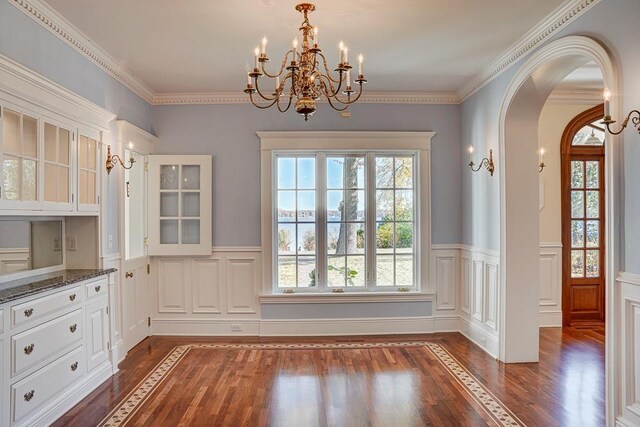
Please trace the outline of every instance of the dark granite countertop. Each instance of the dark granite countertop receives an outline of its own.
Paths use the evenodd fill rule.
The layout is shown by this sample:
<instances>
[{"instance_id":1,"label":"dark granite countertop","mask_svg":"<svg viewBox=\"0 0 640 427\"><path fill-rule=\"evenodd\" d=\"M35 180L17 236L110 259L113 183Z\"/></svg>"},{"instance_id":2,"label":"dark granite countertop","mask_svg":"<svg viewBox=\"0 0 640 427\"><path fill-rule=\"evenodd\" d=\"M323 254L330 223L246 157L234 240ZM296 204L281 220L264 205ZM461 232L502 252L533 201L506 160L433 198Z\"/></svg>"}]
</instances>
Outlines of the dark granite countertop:
<instances>
[{"instance_id":1,"label":"dark granite countertop","mask_svg":"<svg viewBox=\"0 0 640 427\"><path fill-rule=\"evenodd\" d=\"M54 272L11 281L0 284L0 304L65 286L111 273L118 270L112 268L110 269L71 269Z\"/></svg>"}]
</instances>

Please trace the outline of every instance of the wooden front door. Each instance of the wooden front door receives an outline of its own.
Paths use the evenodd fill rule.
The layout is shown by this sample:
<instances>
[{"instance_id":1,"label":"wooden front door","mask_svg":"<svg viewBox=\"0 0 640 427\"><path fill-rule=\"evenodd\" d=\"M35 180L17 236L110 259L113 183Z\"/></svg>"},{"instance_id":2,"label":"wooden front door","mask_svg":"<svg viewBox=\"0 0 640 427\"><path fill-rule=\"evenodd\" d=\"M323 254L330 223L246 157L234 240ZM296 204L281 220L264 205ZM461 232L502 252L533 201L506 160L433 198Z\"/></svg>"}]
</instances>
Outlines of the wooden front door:
<instances>
[{"instance_id":1,"label":"wooden front door","mask_svg":"<svg viewBox=\"0 0 640 427\"><path fill-rule=\"evenodd\" d=\"M603 115L603 106L599 105L580 114L571 121L565 130L562 142L562 224L563 246L563 324L567 326L583 323L602 323L605 319L605 246L604 223L605 219L604 168L604 131L599 123Z\"/></svg>"}]
</instances>

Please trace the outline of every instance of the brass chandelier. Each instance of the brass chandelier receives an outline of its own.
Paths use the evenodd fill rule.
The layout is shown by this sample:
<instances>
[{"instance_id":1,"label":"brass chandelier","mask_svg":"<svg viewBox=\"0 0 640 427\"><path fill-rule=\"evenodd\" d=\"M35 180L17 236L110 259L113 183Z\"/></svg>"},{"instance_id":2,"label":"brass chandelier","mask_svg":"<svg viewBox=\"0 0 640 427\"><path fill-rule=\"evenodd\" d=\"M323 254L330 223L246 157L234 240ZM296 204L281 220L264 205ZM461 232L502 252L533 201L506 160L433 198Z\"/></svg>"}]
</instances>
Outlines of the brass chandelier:
<instances>
[{"instance_id":1,"label":"brass chandelier","mask_svg":"<svg viewBox=\"0 0 640 427\"><path fill-rule=\"evenodd\" d=\"M305 122L317 109L317 100L321 97L326 98L332 108L338 111L344 111L361 97L363 84L367 82L363 74L363 56L359 55L359 68L357 76L353 83L359 86L357 92L351 85L351 66L348 59L348 49L341 41L340 46L340 61L334 71L338 74L333 77L327 64L327 60L318 44L318 28L311 25L307 15L316 9L314 4L303 3L296 5L296 10L304 14L304 19L299 29L302 34L302 42L300 51L298 51L298 39L293 40L293 47L285 53L279 72L270 75L265 66L269 59L266 53L266 37L262 41L262 49L255 48L255 62L253 71L248 71L246 92L254 106L264 110L275 105L281 113L288 111L295 97L295 111L304 116ZM267 94L259 85L259 81L264 76L275 80L273 93Z\"/></svg>"}]
</instances>

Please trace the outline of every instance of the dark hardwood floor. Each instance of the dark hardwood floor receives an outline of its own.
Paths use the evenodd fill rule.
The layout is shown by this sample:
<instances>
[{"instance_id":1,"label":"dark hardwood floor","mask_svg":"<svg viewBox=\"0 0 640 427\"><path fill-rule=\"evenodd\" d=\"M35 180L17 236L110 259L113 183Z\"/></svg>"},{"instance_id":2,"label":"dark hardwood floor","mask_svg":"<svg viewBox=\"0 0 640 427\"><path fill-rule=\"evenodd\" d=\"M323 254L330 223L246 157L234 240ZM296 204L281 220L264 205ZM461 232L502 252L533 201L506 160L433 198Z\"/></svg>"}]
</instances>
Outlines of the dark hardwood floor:
<instances>
[{"instance_id":1,"label":"dark hardwood floor","mask_svg":"<svg viewBox=\"0 0 640 427\"><path fill-rule=\"evenodd\" d=\"M429 356L425 347L394 348L357 350L263 350L259 351L227 350L214 351L194 350L177 367L181 382L151 396L129 425L214 425L243 426L263 425L408 426L414 425L473 426L492 425L491 419L462 390L460 384ZM528 426L604 426L604 330L572 328L545 328L540 332L540 363L506 365L496 361L460 334L454 333L426 335L289 339L173 337L150 337L132 350L121 364L119 373L107 381L54 424L58 426L95 426L177 345L197 343L244 342L314 342L329 343L353 340L370 342L423 340L438 343L449 352Z\"/></svg>"}]
</instances>

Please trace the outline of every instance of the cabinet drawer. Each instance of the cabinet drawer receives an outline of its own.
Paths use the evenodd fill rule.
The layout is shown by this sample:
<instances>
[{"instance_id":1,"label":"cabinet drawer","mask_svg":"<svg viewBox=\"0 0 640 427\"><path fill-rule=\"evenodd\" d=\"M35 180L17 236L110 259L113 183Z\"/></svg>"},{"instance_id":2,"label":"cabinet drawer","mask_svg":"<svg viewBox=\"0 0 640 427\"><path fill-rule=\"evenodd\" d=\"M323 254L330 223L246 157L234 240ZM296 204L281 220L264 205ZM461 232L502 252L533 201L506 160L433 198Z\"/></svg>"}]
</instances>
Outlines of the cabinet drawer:
<instances>
[{"instance_id":1,"label":"cabinet drawer","mask_svg":"<svg viewBox=\"0 0 640 427\"><path fill-rule=\"evenodd\" d=\"M79 285L75 287L24 303L11 307L12 319L12 328L22 325L37 321L47 315L72 307L81 305L81 289Z\"/></svg>"},{"instance_id":2,"label":"cabinet drawer","mask_svg":"<svg viewBox=\"0 0 640 427\"><path fill-rule=\"evenodd\" d=\"M16 335L11 338L12 342L11 348L12 358L11 357L12 376L16 374L20 373L33 366L48 359L52 356L67 348L74 346L82 342L82 311L79 309L72 312Z\"/></svg>"},{"instance_id":3,"label":"cabinet drawer","mask_svg":"<svg viewBox=\"0 0 640 427\"><path fill-rule=\"evenodd\" d=\"M90 282L85 284L86 294L87 300L97 298L103 295L107 295L108 286L107 285L107 278L102 278L102 279Z\"/></svg>"},{"instance_id":4,"label":"cabinet drawer","mask_svg":"<svg viewBox=\"0 0 640 427\"><path fill-rule=\"evenodd\" d=\"M79 347L29 376L11 386L12 420L15 423L19 422L25 417L44 405L52 398L82 377L86 369L84 362L84 347Z\"/></svg>"}]
</instances>

